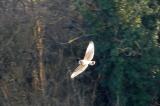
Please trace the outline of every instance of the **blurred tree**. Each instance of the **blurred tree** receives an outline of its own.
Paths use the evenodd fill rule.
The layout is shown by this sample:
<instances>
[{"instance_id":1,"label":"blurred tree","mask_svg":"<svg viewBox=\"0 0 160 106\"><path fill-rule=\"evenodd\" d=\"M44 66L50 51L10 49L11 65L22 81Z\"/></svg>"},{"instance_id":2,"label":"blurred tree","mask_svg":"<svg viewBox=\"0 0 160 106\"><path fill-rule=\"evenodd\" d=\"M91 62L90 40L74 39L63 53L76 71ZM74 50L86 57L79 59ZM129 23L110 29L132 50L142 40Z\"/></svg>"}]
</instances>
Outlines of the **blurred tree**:
<instances>
[{"instance_id":1,"label":"blurred tree","mask_svg":"<svg viewBox=\"0 0 160 106\"><path fill-rule=\"evenodd\" d=\"M86 40L90 39L90 35L88 35L84 32L82 27L83 23L83 18L80 14L76 9L74 5L72 0L0 0L0 106L55 106L92 106L93 100L95 100L95 90L97 81L92 81L90 77L85 83L80 79L74 81L70 79L70 74L72 70L76 67L77 63L77 58L80 58L80 56L84 52L88 43Z\"/></svg>"},{"instance_id":2,"label":"blurred tree","mask_svg":"<svg viewBox=\"0 0 160 106\"><path fill-rule=\"evenodd\" d=\"M72 0L0 0L0 106L72 106L147 106L151 105L158 106L160 103L160 83L160 51L159 47L160 31L160 4L159 0L137 0L133 1L125 0ZM70 80L70 73L76 66L77 58L83 58L84 53L89 40L93 39L95 43L96 48L95 59L97 61L96 66L88 68L84 74L78 76L75 80Z\"/></svg>"}]
</instances>

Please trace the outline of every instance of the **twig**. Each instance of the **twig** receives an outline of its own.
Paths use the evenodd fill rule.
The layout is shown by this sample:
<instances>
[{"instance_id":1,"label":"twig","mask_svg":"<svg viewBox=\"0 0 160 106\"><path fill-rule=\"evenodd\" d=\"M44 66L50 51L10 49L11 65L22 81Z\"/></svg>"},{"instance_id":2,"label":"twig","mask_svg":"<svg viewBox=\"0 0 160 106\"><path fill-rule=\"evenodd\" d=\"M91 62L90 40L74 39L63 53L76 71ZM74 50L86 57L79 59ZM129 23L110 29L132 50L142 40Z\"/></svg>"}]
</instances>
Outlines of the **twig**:
<instances>
[{"instance_id":1,"label":"twig","mask_svg":"<svg viewBox=\"0 0 160 106\"><path fill-rule=\"evenodd\" d=\"M68 40L70 41L64 42L56 42L56 43L61 45L70 44L80 39L88 38L94 36L92 35L85 35L77 37L76 37L72 39Z\"/></svg>"}]
</instances>

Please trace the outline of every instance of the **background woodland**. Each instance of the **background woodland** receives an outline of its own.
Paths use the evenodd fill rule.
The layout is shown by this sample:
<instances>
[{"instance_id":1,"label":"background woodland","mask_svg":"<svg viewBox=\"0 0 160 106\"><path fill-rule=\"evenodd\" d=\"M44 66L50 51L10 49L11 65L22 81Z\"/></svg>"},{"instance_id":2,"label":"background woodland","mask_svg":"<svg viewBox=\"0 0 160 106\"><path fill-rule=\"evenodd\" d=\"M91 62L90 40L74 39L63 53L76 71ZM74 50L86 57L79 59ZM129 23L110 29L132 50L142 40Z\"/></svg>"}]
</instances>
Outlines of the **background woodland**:
<instances>
[{"instance_id":1,"label":"background woodland","mask_svg":"<svg viewBox=\"0 0 160 106\"><path fill-rule=\"evenodd\" d=\"M160 106L160 0L88 0L6 0L0 0L0 106ZM90 40L93 40L95 44L95 57L96 65L88 68L85 72L73 80L69 78L71 74L77 66L79 59L83 58L87 45Z\"/></svg>"}]
</instances>

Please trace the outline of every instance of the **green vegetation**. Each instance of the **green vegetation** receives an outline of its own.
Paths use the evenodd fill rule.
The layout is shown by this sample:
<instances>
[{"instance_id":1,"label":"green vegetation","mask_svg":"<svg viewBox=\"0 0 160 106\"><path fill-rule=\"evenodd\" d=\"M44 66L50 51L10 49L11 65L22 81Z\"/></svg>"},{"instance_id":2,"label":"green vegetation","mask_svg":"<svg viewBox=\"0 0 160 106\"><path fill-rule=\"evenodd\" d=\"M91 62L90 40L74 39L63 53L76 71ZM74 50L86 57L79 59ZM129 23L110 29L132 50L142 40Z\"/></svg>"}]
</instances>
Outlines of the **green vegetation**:
<instances>
[{"instance_id":1,"label":"green vegetation","mask_svg":"<svg viewBox=\"0 0 160 106\"><path fill-rule=\"evenodd\" d=\"M0 106L159 106L160 104L160 0L78 0L0 0ZM83 58L87 45L90 40L93 40L95 44L95 57L96 65L87 68L85 72L71 81L70 75L78 65L77 60Z\"/></svg>"},{"instance_id":2,"label":"green vegetation","mask_svg":"<svg viewBox=\"0 0 160 106\"><path fill-rule=\"evenodd\" d=\"M106 96L109 102L103 101L104 103L98 103L98 100L102 101L103 97L98 96L99 91L97 89L97 102L94 106L151 106L151 104L155 106L159 103L158 99L160 99L160 85L159 87L160 79L160 48L158 42L158 34L160 31L160 4L159 0L137 0L133 1L127 0L94 0L92 3L78 1L76 4L83 15L84 15L87 28L86 27L86 32L94 35L94 39L96 47L96 52L95 57L97 62L96 69L97 73L101 74L100 84L107 93Z\"/></svg>"}]
</instances>

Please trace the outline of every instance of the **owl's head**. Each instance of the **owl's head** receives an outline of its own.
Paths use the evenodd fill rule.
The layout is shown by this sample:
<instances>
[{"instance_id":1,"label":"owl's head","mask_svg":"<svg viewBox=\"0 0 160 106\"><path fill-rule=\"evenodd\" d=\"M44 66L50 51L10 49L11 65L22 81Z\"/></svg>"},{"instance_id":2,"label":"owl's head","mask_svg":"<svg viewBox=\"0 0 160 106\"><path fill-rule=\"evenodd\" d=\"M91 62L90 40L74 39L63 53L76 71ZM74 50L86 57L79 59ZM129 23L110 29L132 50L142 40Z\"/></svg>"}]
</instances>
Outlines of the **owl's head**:
<instances>
[{"instance_id":1,"label":"owl's head","mask_svg":"<svg viewBox=\"0 0 160 106\"><path fill-rule=\"evenodd\" d=\"M92 61L88 64L91 65L95 65L95 61Z\"/></svg>"}]
</instances>

